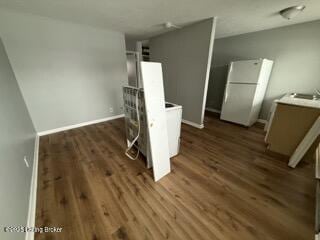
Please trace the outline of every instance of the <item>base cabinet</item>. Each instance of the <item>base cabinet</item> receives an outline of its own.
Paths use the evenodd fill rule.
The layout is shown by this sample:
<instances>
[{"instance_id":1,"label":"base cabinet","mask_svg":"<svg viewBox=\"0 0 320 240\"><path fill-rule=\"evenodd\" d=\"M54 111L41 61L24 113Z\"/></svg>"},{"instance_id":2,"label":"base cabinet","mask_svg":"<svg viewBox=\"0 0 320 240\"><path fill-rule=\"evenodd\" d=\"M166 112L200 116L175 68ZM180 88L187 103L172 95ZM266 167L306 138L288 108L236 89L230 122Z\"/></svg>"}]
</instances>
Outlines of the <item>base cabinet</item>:
<instances>
[{"instance_id":1,"label":"base cabinet","mask_svg":"<svg viewBox=\"0 0 320 240\"><path fill-rule=\"evenodd\" d=\"M271 113L271 117L266 137L266 142L270 151L276 152L284 155L291 156L310 128L320 115L320 109L292 105L279 103L276 103L273 113Z\"/></svg>"}]
</instances>

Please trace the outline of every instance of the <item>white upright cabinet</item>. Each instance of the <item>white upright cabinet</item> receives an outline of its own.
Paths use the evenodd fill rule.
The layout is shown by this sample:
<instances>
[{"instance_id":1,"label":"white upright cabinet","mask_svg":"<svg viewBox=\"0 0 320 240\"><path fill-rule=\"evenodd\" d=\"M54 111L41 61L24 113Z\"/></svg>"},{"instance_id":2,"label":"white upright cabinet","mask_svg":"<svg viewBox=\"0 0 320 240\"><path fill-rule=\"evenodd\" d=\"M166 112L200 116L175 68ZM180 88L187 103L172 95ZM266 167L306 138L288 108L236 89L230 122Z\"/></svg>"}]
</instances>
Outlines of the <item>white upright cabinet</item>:
<instances>
[{"instance_id":1,"label":"white upright cabinet","mask_svg":"<svg viewBox=\"0 0 320 240\"><path fill-rule=\"evenodd\" d=\"M221 114L221 119L247 126L250 126L256 122L258 118L268 83L272 68L273 61L265 59L257 59L259 60L238 61L230 63L228 77L224 96Z\"/></svg>"}]
</instances>

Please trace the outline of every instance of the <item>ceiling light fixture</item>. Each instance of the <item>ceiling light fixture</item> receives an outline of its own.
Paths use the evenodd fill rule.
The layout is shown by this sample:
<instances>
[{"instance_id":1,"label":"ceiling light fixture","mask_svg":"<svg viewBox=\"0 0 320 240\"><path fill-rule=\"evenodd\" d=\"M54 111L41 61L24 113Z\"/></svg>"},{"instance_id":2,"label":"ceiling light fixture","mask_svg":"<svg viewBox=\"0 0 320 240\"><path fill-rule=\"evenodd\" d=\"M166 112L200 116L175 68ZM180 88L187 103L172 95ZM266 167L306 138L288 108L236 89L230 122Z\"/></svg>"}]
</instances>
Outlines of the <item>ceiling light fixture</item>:
<instances>
[{"instance_id":1,"label":"ceiling light fixture","mask_svg":"<svg viewBox=\"0 0 320 240\"><path fill-rule=\"evenodd\" d=\"M173 24L174 23L169 22L165 22L167 23L164 23L165 28L169 29L172 28L180 29L181 27L178 26Z\"/></svg>"},{"instance_id":2,"label":"ceiling light fixture","mask_svg":"<svg viewBox=\"0 0 320 240\"><path fill-rule=\"evenodd\" d=\"M295 6L289 7L284 9L279 12L281 16L289 20L296 16L306 8L306 6L304 5L297 5L299 6Z\"/></svg>"}]
</instances>

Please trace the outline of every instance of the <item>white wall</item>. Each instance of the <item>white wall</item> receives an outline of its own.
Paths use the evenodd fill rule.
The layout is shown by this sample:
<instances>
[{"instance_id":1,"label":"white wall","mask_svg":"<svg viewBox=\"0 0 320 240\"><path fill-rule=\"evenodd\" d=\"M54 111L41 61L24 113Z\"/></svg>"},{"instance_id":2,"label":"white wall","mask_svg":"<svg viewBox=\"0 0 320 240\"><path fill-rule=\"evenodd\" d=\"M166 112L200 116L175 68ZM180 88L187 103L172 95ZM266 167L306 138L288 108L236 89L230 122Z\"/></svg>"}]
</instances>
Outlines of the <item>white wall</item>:
<instances>
[{"instance_id":1,"label":"white wall","mask_svg":"<svg viewBox=\"0 0 320 240\"><path fill-rule=\"evenodd\" d=\"M199 125L203 125L203 112L205 104L205 100L207 95L207 81L209 77L209 71L211 63L211 55L214 38L216 21L211 18L192 25L154 37L150 39L150 55L151 61L161 62L163 69L165 94L166 100L183 106L183 119L190 121Z\"/></svg>"},{"instance_id":2,"label":"white wall","mask_svg":"<svg viewBox=\"0 0 320 240\"><path fill-rule=\"evenodd\" d=\"M0 9L0 34L2 38L26 103L37 131L43 131L93 120L104 118L122 113L122 91L121 86L127 83L127 77L124 35L120 33L91 27L64 22L42 17L17 13L2 9ZM113 113L108 112L110 107L114 109Z\"/></svg>"},{"instance_id":3,"label":"white wall","mask_svg":"<svg viewBox=\"0 0 320 240\"><path fill-rule=\"evenodd\" d=\"M34 157L35 131L17 82L14 75L4 47L0 37L0 191L0 240L20 240L24 239L24 233L5 233L3 228L6 226L25 226L27 223L28 208L33 161ZM24 155L31 166L27 168L24 162Z\"/></svg>"},{"instance_id":4,"label":"white wall","mask_svg":"<svg viewBox=\"0 0 320 240\"><path fill-rule=\"evenodd\" d=\"M320 20L306 23L246 34L225 38L215 40L213 56L213 67L224 65L229 63L230 61L263 58L274 60L274 65L269 84L260 114L260 118L266 119L273 100L280 97L286 93L296 92L313 94L316 88L320 89ZM216 68L216 73L211 75L209 86L210 84L208 95L220 95L216 92L223 92L225 86L223 77L227 74L222 72L228 68ZM216 99L212 96L208 96L207 106L217 108L221 106L222 98Z\"/></svg>"}]
</instances>

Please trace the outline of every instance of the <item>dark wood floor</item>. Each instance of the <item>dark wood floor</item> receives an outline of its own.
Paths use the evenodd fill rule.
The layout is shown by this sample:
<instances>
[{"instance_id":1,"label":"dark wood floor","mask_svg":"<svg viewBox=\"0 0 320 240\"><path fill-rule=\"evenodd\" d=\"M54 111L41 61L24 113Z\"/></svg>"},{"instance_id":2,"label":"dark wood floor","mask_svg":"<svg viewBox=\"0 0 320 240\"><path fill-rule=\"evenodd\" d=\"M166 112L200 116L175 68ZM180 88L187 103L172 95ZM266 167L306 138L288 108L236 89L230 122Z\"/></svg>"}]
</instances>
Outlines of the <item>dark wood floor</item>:
<instances>
[{"instance_id":1,"label":"dark wood floor","mask_svg":"<svg viewBox=\"0 0 320 240\"><path fill-rule=\"evenodd\" d=\"M211 115L205 118L205 129L201 130L185 125L182 126L182 134L180 155L171 160L173 172L157 183L153 182L151 172L146 170L142 160L132 161L124 156L125 145L124 124L123 119L89 126L41 137L39 167L38 193L36 221L37 226L50 226L63 227L62 233L50 233L36 234L36 239L73 239L77 240L124 239L161 239L190 240L239 239L250 240L265 239L294 240L313 239L314 229L314 198L315 188L313 163L304 162L295 169L289 169L285 160L266 153L263 130L256 126L248 129L221 121Z\"/></svg>"}]
</instances>

